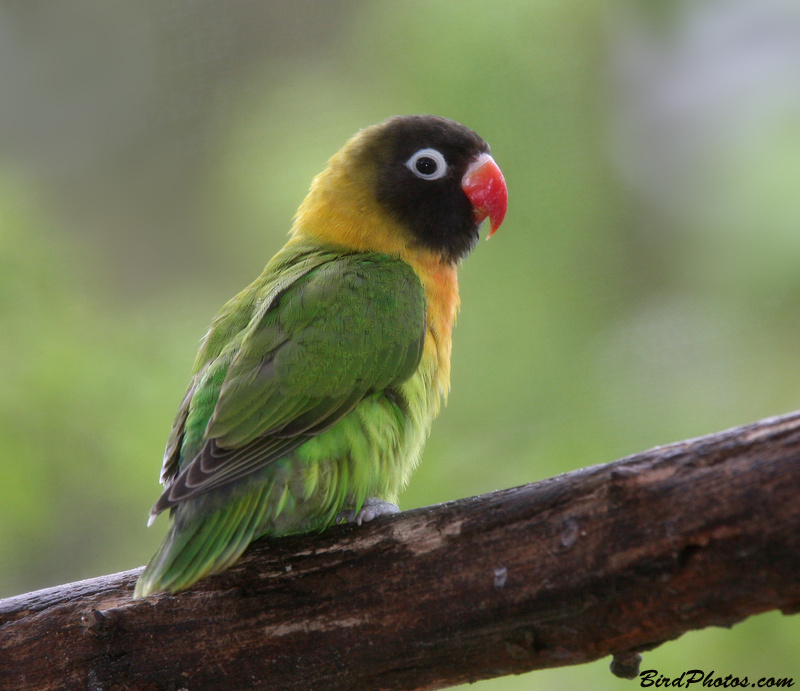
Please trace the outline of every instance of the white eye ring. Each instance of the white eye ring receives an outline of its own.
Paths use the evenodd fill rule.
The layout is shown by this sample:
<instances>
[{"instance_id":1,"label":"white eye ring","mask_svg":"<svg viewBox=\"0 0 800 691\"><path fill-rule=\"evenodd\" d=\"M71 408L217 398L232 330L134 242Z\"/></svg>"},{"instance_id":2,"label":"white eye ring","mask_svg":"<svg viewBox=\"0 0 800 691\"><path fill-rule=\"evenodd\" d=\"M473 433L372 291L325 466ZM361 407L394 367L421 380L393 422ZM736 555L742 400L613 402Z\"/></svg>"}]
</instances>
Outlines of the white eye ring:
<instances>
[{"instance_id":1,"label":"white eye ring","mask_svg":"<svg viewBox=\"0 0 800 691\"><path fill-rule=\"evenodd\" d=\"M430 148L425 148L419 150L411 156L409 160L405 164L408 169L418 177L425 180L434 180L443 177L447 171L447 163L443 155L437 150ZM429 167L429 161L433 161L436 165L430 172L426 172L426 168ZM424 158L428 160L423 162Z\"/></svg>"}]
</instances>

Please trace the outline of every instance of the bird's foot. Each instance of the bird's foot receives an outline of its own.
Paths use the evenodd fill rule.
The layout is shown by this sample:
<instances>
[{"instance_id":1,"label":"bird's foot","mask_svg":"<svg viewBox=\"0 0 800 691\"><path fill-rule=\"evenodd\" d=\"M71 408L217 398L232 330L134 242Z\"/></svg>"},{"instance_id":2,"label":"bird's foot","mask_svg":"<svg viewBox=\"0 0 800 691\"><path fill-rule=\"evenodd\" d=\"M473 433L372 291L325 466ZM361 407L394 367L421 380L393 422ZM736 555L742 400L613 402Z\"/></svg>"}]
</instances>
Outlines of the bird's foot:
<instances>
[{"instance_id":1,"label":"bird's foot","mask_svg":"<svg viewBox=\"0 0 800 691\"><path fill-rule=\"evenodd\" d=\"M340 512L337 516L336 523L343 522L360 524L371 521L379 516L395 514L400 512L399 506L373 497L366 500L363 504L361 510L356 513L355 510L348 510Z\"/></svg>"}]
</instances>

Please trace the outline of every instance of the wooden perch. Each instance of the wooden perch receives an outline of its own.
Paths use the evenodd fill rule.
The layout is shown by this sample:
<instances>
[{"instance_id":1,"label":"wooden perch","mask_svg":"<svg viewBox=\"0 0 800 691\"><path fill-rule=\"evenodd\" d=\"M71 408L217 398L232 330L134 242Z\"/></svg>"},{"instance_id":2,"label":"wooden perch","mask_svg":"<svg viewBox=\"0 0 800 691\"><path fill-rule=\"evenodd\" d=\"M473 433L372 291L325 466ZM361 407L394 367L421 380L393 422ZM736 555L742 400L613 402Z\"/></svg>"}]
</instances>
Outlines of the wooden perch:
<instances>
[{"instance_id":1,"label":"wooden perch","mask_svg":"<svg viewBox=\"0 0 800 691\"><path fill-rule=\"evenodd\" d=\"M584 469L531 485L408 512L360 527L340 526L318 535L257 542L234 568L179 595L131 601L136 570L52 588L0 601L0 689L193 689L252 688L275 689L428 689L542 668L577 664L613 654L622 668L640 652L703 626L728 626L755 613L776 608L791 614L800 606L800 412L712 435L655 449L613 463Z\"/></svg>"}]
</instances>

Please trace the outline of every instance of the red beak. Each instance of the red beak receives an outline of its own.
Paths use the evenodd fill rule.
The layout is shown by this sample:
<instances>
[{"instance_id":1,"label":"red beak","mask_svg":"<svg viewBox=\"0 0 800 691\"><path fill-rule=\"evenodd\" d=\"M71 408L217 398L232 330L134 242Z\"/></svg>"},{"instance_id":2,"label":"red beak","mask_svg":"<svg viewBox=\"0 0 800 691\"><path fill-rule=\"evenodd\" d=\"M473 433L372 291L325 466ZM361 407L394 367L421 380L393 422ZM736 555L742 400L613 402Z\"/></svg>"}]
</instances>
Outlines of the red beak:
<instances>
[{"instance_id":1,"label":"red beak","mask_svg":"<svg viewBox=\"0 0 800 691\"><path fill-rule=\"evenodd\" d=\"M480 223L488 217L490 221L490 231L487 237L491 237L501 225L505 216L507 208L507 187L502 173L491 156L487 153L483 153L473 160L462 179L462 189L474 207L476 219Z\"/></svg>"}]
</instances>

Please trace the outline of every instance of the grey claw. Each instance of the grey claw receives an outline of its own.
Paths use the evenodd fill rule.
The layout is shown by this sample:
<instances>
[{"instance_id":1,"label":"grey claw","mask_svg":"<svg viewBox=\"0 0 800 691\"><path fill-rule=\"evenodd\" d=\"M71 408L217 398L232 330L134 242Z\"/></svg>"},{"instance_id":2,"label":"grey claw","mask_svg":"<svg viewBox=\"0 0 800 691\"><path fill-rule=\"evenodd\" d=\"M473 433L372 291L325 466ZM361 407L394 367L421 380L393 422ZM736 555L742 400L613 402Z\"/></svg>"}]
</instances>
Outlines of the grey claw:
<instances>
[{"instance_id":1,"label":"grey claw","mask_svg":"<svg viewBox=\"0 0 800 691\"><path fill-rule=\"evenodd\" d=\"M392 503L375 498L370 498L365 501L362 508L355 517L355 522L359 525L365 522L369 522L380 516L393 514L401 512L399 507Z\"/></svg>"},{"instance_id":2,"label":"grey claw","mask_svg":"<svg viewBox=\"0 0 800 691\"><path fill-rule=\"evenodd\" d=\"M344 522L349 523L353 523L356 519L355 510L342 510L337 516L335 522L337 524Z\"/></svg>"},{"instance_id":3,"label":"grey claw","mask_svg":"<svg viewBox=\"0 0 800 691\"><path fill-rule=\"evenodd\" d=\"M366 500L358 514L353 510L342 511L337 516L336 522L338 523L343 520L349 523L355 523L358 525L371 521L380 516L399 513L400 509L397 505L373 497Z\"/></svg>"}]
</instances>

